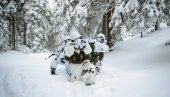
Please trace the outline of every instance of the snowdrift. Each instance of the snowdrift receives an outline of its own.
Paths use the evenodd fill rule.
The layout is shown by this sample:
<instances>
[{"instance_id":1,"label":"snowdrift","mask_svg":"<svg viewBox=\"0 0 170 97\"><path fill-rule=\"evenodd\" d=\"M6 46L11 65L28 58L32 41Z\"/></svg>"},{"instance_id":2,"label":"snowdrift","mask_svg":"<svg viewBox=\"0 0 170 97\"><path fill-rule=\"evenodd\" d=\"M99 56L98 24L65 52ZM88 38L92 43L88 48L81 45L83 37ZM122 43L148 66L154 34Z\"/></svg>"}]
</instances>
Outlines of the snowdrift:
<instances>
[{"instance_id":1,"label":"snowdrift","mask_svg":"<svg viewBox=\"0 0 170 97\"><path fill-rule=\"evenodd\" d=\"M106 54L104 59L103 66L103 72L97 77L96 84L89 86L85 86L83 82L77 81L73 83L68 81L66 72L64 66L60 65L58 66L57 75L52 77L50 74L50 60L45 61L45 57L49 54L25 54L12 51L0 54L0 97L170 97L170 75L170 45L164 45L170 38L170 28L166 28L159 31L144 35L144 38L134 38L127 41L121 42L116 43L112 52Z\"/></svg>"}]
</instances>

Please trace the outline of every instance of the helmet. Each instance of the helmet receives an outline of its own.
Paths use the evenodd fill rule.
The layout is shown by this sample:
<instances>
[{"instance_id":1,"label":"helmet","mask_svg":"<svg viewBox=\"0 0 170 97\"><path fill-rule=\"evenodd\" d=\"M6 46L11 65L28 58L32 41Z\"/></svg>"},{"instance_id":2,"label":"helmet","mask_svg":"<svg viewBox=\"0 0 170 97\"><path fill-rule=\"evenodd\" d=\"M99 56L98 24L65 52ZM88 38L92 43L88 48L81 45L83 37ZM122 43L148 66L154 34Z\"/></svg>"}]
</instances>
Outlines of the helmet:
<instances>
[{"instance_id":1,"label":"helmet","mask_svg":"<svg viewBox=\"0 0 170 97\"><path fill-rule=\"evenodd\" d=\"M97 35L96 38L97 41L103 43L105 42L105 35L101 33Z\"/></svg>"},{"instance_id":2,"label":"helmet","mask_svg":"<svg viewBox=\"0 0 170 97\"><path fill-rule=\"evenodd\" d=\"M81 36L77 31L75 31L70 33L71 40L75 40L82 37Z\"/></svg>"},{"instance_id":3,"label":"helmet","mask_svg":"<svg viewBox=\"0 0 170 97\"><path fill-rule=\"evenodd\" d=\"M62 39L64 43L66 43L71 40L71 37L69 36L63 36Z\"/></svg>"}]
</instances>

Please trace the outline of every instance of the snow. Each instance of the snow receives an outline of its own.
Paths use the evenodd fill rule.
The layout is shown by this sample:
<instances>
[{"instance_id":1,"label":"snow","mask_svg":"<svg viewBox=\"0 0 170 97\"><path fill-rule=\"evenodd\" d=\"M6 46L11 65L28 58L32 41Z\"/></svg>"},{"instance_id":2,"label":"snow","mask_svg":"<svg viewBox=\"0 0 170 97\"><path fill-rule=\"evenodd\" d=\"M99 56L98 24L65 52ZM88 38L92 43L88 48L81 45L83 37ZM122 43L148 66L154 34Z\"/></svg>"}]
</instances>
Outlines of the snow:
<instances>
[{"instance_id":1,"label":"snow","mask_svg":"<svg viewBox=\"0 0 170 97\"><path fill-rule=\"evenodd\" d=\"M139 23L139 26L140 28L144 27L144 21L143 19L141 23Z\"/></svg>"},{"instance_id":2,"label":"snow","mask_svg":"<svg viewBox=\"0 0 170 97\"><path fill-rule=\"evenodd\" d=\"M96 78L96 83L90 86L85 86L84 83L79 81L73 82L68 81L68 78L65 70L65 66L61 65L57 65L57 75L55 76L50 75L50 64L51 60L44 60L50 54L46 53L42 54L28 54L20 53L15 51L11 51L5 52L0 54L0 97L170 97L170 75L170 46L165 46L165 42L169 41L170 35L170 28L166 28L161 30L151 33L144 35L144 38L137 37L123 42L119 42L115 44L114 49L111 53L106 53L104 58L103 65L103 69L101 73Z\"/></svg>"},{"instance_id":3,"label":"snow","mask_svg":"<svg viewBox=\"0 0 170 97\"><path fill-rule=\"evenodd\" d=\"M6 4L8 1L7 0L3 0L2 3L2 4Z\"/></svg>"},{"instance_id":4,"label":"snow","mask_svg":"<svg viewBox=\"0 0 170 97\"><path fill-rule=\"evenodd\" d=\"M28 47L24 45L19 45L18 47L18 51L22 52L23 53L32 53L33 51Z\"/></svg>"},{"instance_id":5,"label":"snow","mask_svg":"<svg viewBox=\"0 0 170 97\"><path fill-rule=\"evenodd\" d=\"M0 14L4 13L3 12L3 9L0 5Z\"/></svg>"},{"instance_id":6,"label":"snow","mask_svg":"<svg viewBox=\"0 0 170 97\"><path fill-rule=\"evenodd\" d=\"M0 45L4 45L3 44L5 40L5 38L1 37L0 38Z\"/></svg>"},{"instance_id":7,"label":"snow","mask_svg":"<svg viewBox=\"0 0 170 97\"><path fill-rule=\"evenodd\" d=\"M17 8L16 10L16 5L14 1L12 0L11 0L7 6L6 7L6 11L9 12L13 12L11 13L16 12Z\"/></svg>"},{"instance_id":8,"label":"snow","mask_svg":"<svg viewBox=\"0 0 170 97\"><path fill-rule=\"evenodd\" d=\"M65 49L64 50L65 54L67 57L71 57L74 53L75 50L73 45L68 45L70 44L66 45Z\"/></svg>"},{"instance_id":9,"label":"snow","mask_svg":"<svg viewBox=\"0 0 170 97\"><path fill-rule=\"evenodd\" d=\"M96 40L102 41L99 39L97 39L101 37L104 38L105 41L105 35L101 33L99 35L98 33Z\"/></svg>"},{"instance_id":10,"label":"snow","mask_svg":"<svg viewBox=\"0 0 170 97\"><path fill-rule=\"evenodd\" d=\"M92 51L92 49L89 44L86 44L85 48L84 49L84 53L87 55L91 53Z\"/></svg>"},{"instance_id":11,"label":"snow","mask_svg":"<svg viewBox=\"0 0 170 97\"><path fill-rule=\"evenodd\" d=\"M56 57L53 57L51 61L51 65L53 68L57 68L57 62Z\"/></svg>"},{"instance_id":12,"label":"snow","mask_svg":"<svg viewBox=\"0 0 170 97\"><path fill-rule=\"evenodd\" d=\"M167 24L168 23L160 23L160 27L161 29L169 27L167 25Z\"/></svg>"},{"instance_id":13,"label":"snow","mask_svg":"<svg viewBox=\"0 0 170 97\"><path fill-rule=\"evenodd\" d=\"M94 47L94 52L109 52L109 48L108 45L107 45L104 43L96 42L94 45L95 49Z\"/></svg>"},{"instance_id":14,"label":"snow","mask_svg":"<svg viewBox=\"0 0 170 97\"><path fill-rule=\"evenodd\" d=\"M63 42L64 40L68 40L72 38L69 36L63 36L62 38Z\"/></svg>"},{"instance_id":15,"label":"snow","mask_svg":"<svg viewBox=\"0 0 170 97\"><path fill-rule=\"evenodd\" d=\"M148 17L153 17L154 15L154 10L151 8L148 14L150 16Z\"/></svg>"},{"instance_id":16,"label":"snow","mask_svg":"<svg viewBox=\"0 0 170 97\"><path fill-rule=\"evenodd\" d=\"M48 2L50 8L53 9L54 9L55 5L56 7L54 0L48 0L49 4Z\"/></svg>"},{"instance_id":17,"label":"snow","mask_svg":"<svg viewBox=\"0 0 170 97\"><path fill-rule=\"evenodd\" d=\"M70 34L71 39L74 40L80 37L82 36L77 32L79 31L73 30Z\"/></svg>"},{"instance_id":18,"label":"snow","mask_svg":"<svg viewBox=\"0 0 170 97\"><path fill-rule=\"evenodd\" d=\"M130 1L126 4L124 9L127 14L128 12L138 8L139 6L138 1L136 0L128 0ZM136 9L136 11L137 11L137 10Z\"/></svg>"},{"instance_id":19,"label":"snow","mask_svg":"<svg viewBox=\"0 0 170 97\"><path fill-rule=\"evenodd\" d=\"M95 76L95 72L94 73L90 72L89 74L89 72L85 74L81 77L81 79L85 84L89 84L90 82L90 84L95 83L96 77ZM85 60L87 61L84 63L82 68L84 69L82 70L89 70L87 69L91 68L91 71L95 71L95 67L93 64L91 64L89 60Z\"/></svg>"}]
</instances>

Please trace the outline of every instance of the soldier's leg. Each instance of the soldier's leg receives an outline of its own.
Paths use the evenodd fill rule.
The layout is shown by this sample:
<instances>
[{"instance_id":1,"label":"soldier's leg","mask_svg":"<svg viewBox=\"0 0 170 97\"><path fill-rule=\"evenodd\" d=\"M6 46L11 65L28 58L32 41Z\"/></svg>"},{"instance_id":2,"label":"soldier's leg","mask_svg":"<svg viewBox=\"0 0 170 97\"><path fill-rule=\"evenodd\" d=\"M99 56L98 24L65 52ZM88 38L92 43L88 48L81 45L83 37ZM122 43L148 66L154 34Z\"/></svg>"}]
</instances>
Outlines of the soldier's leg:
<instances>
[{"instance_id":1,"label":"soldier's leg","mask_svg":"<svg viewBox=\"0 0 170 97\"><path fill-rule=\"evenodd\" d=\"M80 80L82 69L81 71L82 64L75 64L71 63L69 64L70 68L69 70L70 72L70 79L69 80L73 82L73 81Z\"/></svg>"},{"instance_id":2,"label":"soldier's leg","mask_svg":"<svg viewBox=\"0 0 170 97\"><path fill-rule=\"evenodd\" d=\"M51 65L51 75L55 75L55 72L56 68L53 68Z\"/></svg>"},{"instance_id":3,"label":"soldier's leg","mask_svg":"<svg viewBox=\"0 0 170 97\"><path fill-rule=\"evenodd\" d=\"M82 67L82 70L81 79L86 85L90 85L95 83L96 76L95 75L95 66L88 61L85 61Z\"/></svg>"},{"instance_id":4,"label":"soldier's leg","mask_svg":"<svg viewBox=\"0 0 170 97\"><path fill-rule=\"evenodd\" d=\"M95 65L96 67L95 69L96 71L97 76L101 71L102 69L102 62L98 60Z\"/></svg>"},{"instance_id":5,"label":"soldier's leg","mask_svg":"<svg viewBox=\"0 0 170 97\"><path fill-rule=\"evenodd\" d=\"M54 56L51 62L51 75L55 75L56 74L57 62L57 58L55 57Z\"/></svg>"}]
</instances>

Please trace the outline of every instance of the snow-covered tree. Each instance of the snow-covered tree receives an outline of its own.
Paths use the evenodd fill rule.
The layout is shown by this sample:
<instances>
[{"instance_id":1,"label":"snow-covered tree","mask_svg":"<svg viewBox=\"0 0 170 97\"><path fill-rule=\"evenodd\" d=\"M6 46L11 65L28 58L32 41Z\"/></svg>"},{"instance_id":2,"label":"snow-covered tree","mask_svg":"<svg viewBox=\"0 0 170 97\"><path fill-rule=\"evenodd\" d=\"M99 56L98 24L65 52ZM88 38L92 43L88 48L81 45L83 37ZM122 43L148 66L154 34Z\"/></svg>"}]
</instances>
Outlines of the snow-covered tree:
<instances>
[{"instance_id":1,"label":"snow-covered tree","mask_svg":"<svg viewBox=\"0 0 170 97\"><path fill-rule=\"evenodd\" d=\"M124 26L126 27L126 31L130 33L126 33L126 34L124 37L136 35L136 34L141 33L142 36L142 32L149 28L150 28L154 27L156 31L157 30L159 29L159 25L163 20L165 15L163 11L164 8L165 10L165 4L164 0L129 0L117 0L115 9L113 13L112 20L110 24L110 27L113 27L113 33L117 33L117 35L119 35L118 32L119 33L123 34L120 32L123 25Z\"/></svg>"},{"instance_id":2,"label":"snow-covered tree","mask_svg":"<svg viewBox=\"0 0 170 97\"><path fill-rule=\"evenodd\" d=\"M7 2L7 4L4 9L6 13L6 18L8 21L8 25L9 29L8 27L9 31L9 44L11 47L11 49L16 50L16 18L17 6L15 1L11 0L12 1Z\"/></svg>"},{"instance_id":3,"label":"snow-covered tree","mask_svg":"<svg viewBox=\"0 0 170 97\"><path fill-rule=\"evenodd\" d=\"M127 32L128 31L134 26L136 21L134 21L135 18L137 14L140 7L139 6L138 0L116 0L115 5L116 5L112 16L112 21L110 23L110 27L113 27L112 31L113 33L116 37L115 41L116 40L121 40L122 34L127 34L125 33L119 32L122 31L123 28L126 28ZM125 35L124 37L126 37Z\"/></svg>"},{"instance_id":4,"label":"snow-covered tree","mask_svg":"<svg viewBox=\"0 0 170 97\"><path fill-rule=\"evenodd\" d=\"M7 0L3 0L1 1L0 2L0 51L5 51L9 49L8 40L9 39L8 35L9 33L7 23L8 23L5 17L6 13L5 15L6 11L4 10L6 3L7 5Z\"/></svg>"},{"instance_id":5,"label":"snow-covered tree","mask_svg":"<svg viewBox=\"0 0 170 97\"><path fill-rule=\"evenodd\" d=\"M52 16L49 8L47 0L6 0L2 0L0 3L0 27L2 33L1 35L5 36L7 43L11 49L17 50L21 45L25 45L28 46L36 51L38 50L42 50L42 48L47 48L47 39L46 37L51 28L51 16Z\"/></svg>"},{"instance_id":6,"label":"snow-covered tree","mask_svg":"<svg viewBox=\"0 0 170 97\"><path fill-rule=\"evenodd\" d=\"M166 23L167 21L168 26L170 26L170 9L169 11L170 7L170 1L169 0L165 0L165 8L164 12L166 17L165 16L166 19Z\"/></svg>"},{"instance_id":7,"label":"snow-covered tree","mask_svg":"<svg viewBox=\"0 0 170 97\"><path fill-rule=\"evenodd\" d=\"M62 41L61 40L60 38L66 35L67 35L72 32L77 31L83 36L81 37L88 37L86 36L93 37L94 37L95 33L99 30L99 27L101 27L102 18L104 13L107 9L109 6L109 2L105 0L56 0L56 9L54 13L55 13L55 24L54 22L55 30L53 30L57 33L58 37L58 41Z\"/></svg>"},{"instance_id":8,"label":"snow-covered tree","mask_svg":"<svg viewBox=\"0 0 170 97\"><path fill-rule=\"evenodd\" d=\"M151 26L151 27L155 26L155 30L158 30L159 28L160 23L162 20L164 15L163 10L165 7L164 0L148 0L148 2L146 2L146 4L143 9L142 12L143 10L143 15L145 15L146 26Z\"/></svg>"},{"instance_id":9,"label":"snow-covered tree","mask_svg":"<svg viewBox=\"0 0 170 97\"><path fill-rule=\"evenodd\" d=\"M28 29L27 31L29 40L28 41L29 46L35 51L39 51L43 49L44 47L45 49L46 41L46 35L49 31L50 27L50 18L51 12L49 11L48 2L45 0L29 0L24 7L27 10L25 14L25 19L27 23L27 27Z\"/></svg>"}]
</instances>

